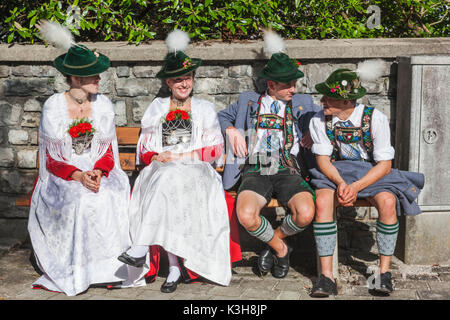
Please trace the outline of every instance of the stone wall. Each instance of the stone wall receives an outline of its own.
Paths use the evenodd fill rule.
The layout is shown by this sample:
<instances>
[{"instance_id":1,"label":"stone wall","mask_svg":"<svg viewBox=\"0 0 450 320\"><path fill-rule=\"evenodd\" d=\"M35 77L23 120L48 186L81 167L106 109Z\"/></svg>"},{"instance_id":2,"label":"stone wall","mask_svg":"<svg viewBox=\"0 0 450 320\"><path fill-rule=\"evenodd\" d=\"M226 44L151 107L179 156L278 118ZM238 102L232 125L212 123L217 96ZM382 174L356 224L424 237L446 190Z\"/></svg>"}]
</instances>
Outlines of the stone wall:
<instances>
[{"instance_id":1,"label":"stone wall","mask_svg":"<svg viewBox=\"0 0 450 320\"><path fill-rule=\"evenodd\" d=\"M18 46L10 48L0 46L0 237L23 239L27 236L26 225L29 208L17 208L14 203L17 196L31 192L36 178L37 132L43 103L51 95L68 89L65 79L52 65L52 61L60 52L41 46ZM100 92L106 94L114 103L117 126L139 126L141 117L152 100L157 96L167 94L167 88L155 76L166 53L163 44L159 42L146 47L152 51L152 60L145 59L147 52L140 47L126 47L128 54L124 56L122 45L104 44L86 44L91 48L96 47L111 58L112 67L101 75ZM368 58L382 58L385 63L382 77L374 83L362 83L368 90L368 95L362 98L362 102L372 104L388 116L391 124L393 144L395 135L397 64L396 60L399 50L394 43L386 45L391 49L380 55L357 51L351 46L343 51L342 42L311 42L313 49L305 42L291 42L287 48L288 54L302 63L301 69L306 76L298 81L298 92L311 94L318 105L320 98L313 85L324 80L335 69L345 67L354 70L358 62ZM203 65L197 69L194 87L195 95L213 102L218 112L237 99L240 92L248 90L264 91L266 83L257 78L257 74L267 60L261 53L262 42L248 44L234 44L222 49L222 56L217 48L224 44L212 45L208 48L196 46L186 52L191 56L204 59ZM376 210L367 208L341 211L340 227L349 231L340 233L340 245L351 247L361 245L361 241L355 242L364 232L367 246L373 247L374 241L366 232L374 232L374 220L377 216ZM408 54L414 53L413 48L419 53L437 49L426 44L406 46ZM366 40L365 45L358 42L361 50L378 45ZM329 51L329 58L320 57L325 49ZM227 57L233 49L236 54L236 59ZM333 54L339 50L346 53L339 56ZM361 225L355 228L355 218Z\"/></svg>"}]
</instances>

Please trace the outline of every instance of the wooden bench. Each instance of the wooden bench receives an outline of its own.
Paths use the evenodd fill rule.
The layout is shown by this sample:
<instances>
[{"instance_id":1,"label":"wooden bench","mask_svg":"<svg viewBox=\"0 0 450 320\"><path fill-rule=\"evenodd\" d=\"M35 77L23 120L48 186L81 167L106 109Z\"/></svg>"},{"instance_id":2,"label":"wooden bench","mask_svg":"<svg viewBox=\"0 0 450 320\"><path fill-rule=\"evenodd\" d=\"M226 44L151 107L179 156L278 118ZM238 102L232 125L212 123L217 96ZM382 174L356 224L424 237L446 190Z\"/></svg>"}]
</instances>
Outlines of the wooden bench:
<instances>
[{"instance_id":1,"label":"wooden bench","mask_svg":"<svg viewBox=\"0 0 450 320\"><path fill-rule=\"evenodd\" d=\"M121 167L125 171L134 171L137 169L136 164L136 147L139 137L140 127L117 127L116 130L119 148L119 155ZM30 206L30 195L24 195L16 198L16 206L21 207L25 207ZM335 278L338 279L338 246L336 245L333 257L333 273ZM371 207L371 204L365 200L357 200L353 207ZM273 198L267 206L267 207L272 208L280 207L280 206L277 200ZM320 275L320 262L318 256L317 257L318 271ZM229 194L234 197L236 197L236 192L230 190ZM223 171L223 167L216 168L217 172L222 173ZM37 162L37 169L39 165ZM336 211L335 213L334 212L336 218Z\"/></svg>"}]
</instances>

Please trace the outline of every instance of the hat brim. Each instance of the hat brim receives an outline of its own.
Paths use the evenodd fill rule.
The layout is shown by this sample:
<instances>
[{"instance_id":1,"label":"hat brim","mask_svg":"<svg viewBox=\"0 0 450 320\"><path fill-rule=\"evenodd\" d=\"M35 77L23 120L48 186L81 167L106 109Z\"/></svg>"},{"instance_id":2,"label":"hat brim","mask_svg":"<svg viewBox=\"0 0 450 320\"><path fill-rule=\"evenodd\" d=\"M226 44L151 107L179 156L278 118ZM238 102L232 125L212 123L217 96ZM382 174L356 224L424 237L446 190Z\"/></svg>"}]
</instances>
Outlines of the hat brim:
<instances>
[{"instance_id":1,"label":"hat brim","mask_svg":"<svg viewBox=\"0 0 450 320\"><path fill-rule=\"evenodd\" d=\"M165 70L160 70L156 75L157 78L164 79L174 78L182 76L190 73L197 69L202 63L202 59L193 58L191 60L192 62L191 66L187 68L182 68L173 72L168 72Z\"/></svg>"},{"instance_id":2,"label":"hat brim","mask_svg":"<svg viewBox=\"0 0 450 320\"><path fill-rule=\"evenodd\" d=\"M64 65L64 59L66 54L62 54L55 59L53 64L57 70L64 74L74 76L85 77L97 75L107 70L110 66L110 61L108 57L102 54L99 54L98 58L95 64L85 68L72 68Z\"/></svg>"},{"instance_id":3,"label":"hat brim","mask_svg":"<svg viewBox=\"0 0 450 320\"><path fill-rule=\"evenodd\" d=\"M268 72L267 72L266 68L264 68L258 73L258 77L268 80L276 81L277 82L288 83L294 80L304 77L304 73L301 71L297 69L292 72L288 74L276 74Z\"/></svg>"},{"instance_id":4,"label":"hat brim","mask_svg":"<svg viewBox=\"0 0 450 320\"><path fill-rule=\"evenodd\" d=\"M349 94L347 98L345 98L341 96L336 92L332 93L329 87L324 83L326 82L322 82L315 85L316 90L321 94L326 96L340 100L354 100L358 99L362 97L366 94L367 90L363 87L361 85L358 89L358 93L353 94Z\"/></svg>"}]
</instances>

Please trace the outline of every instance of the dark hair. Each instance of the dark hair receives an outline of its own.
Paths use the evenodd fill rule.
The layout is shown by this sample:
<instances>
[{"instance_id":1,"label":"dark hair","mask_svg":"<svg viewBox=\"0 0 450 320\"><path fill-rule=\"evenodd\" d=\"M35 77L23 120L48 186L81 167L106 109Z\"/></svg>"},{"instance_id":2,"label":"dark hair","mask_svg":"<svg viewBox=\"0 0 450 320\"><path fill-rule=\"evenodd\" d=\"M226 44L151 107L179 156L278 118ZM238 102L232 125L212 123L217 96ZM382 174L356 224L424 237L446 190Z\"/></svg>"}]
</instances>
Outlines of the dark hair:
<instances>
[{"instance_id":1,"label":"dark hair","mask_svg":"<svg viewBox=\"0 0 450 320\"><path fill-rule=\"evenodd\" d=\"M66 83L70 86L72 84L72 80L71 77L73 76L66 74L64 74L64 75L66 79Z\"/></svg>"}]
</instances>

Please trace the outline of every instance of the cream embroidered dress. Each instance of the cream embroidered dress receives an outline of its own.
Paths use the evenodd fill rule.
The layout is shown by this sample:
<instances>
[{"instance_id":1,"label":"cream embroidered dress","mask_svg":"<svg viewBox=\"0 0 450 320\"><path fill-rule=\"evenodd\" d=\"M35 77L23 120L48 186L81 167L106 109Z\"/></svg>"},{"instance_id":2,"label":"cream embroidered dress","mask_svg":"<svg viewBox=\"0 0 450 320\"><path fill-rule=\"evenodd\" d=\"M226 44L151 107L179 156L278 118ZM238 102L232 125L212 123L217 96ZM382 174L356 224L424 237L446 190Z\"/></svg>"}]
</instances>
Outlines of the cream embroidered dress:
<instances>
[{"instance_id":1,"label":"cream embroidered dress","mask_svg":"<svg viewBox=\"0 0 450 320\"><path fill-rule=\"evenodd\" d=\"M131 237L134 245L160 245L166 250L184 259L184 265L204 278L222 285L228 285L231 279L231 268L229 242L230 232L228 214L221 178L209 162L191 159L186 159L165 163L153 161L141 171L134 185L129 208ZM162 119L169 113L170 98L156 98L147 109L142 120L142 130L137 149L137 161L140 162L140 154L151 151L160 153L167 150L178 153L187 152L217 145L223 146L223 138L217 116L212 104L204 100L192 98L191 105L192 130L190 139L181 139L177 145L162 146ZM145 285L142 277L148 271L149 261L147 254L147 261L142 270L137 270L132 275L134 267L130 267L130 278L129 285Z\"/></svg>"},{"instance_id":2,"label":"cream embroidered dress","mask_svg":"<svg viewBox=\"0 0 450 320\"><path fill-rule=\"evenodd\" d=\"M28 228L37 262L44 274L32 285L41 285L51 290L64 292L70 297L86 290L90 284L121 281L127 278L127 268L116 258L130 246L128 210L130 191L128 176L121 170L118 155L118 148L115 130L113 106L108 98L102 95L94 95L90 120L96 130L91 147L78 156L72 148L72 139L66 131L73 120L69 118L66 99L63 92L52 96L46 101L42 113L39 131L39 178L34 191L31 202ZM84 171L93 169L94 165L105 153L111 144L115 165L107 177L102 177L99 192L95 194L76 181L68 181L51 174L46 167L46 150L54 160L63 161Z\"/></svg>"}]
</instances>

